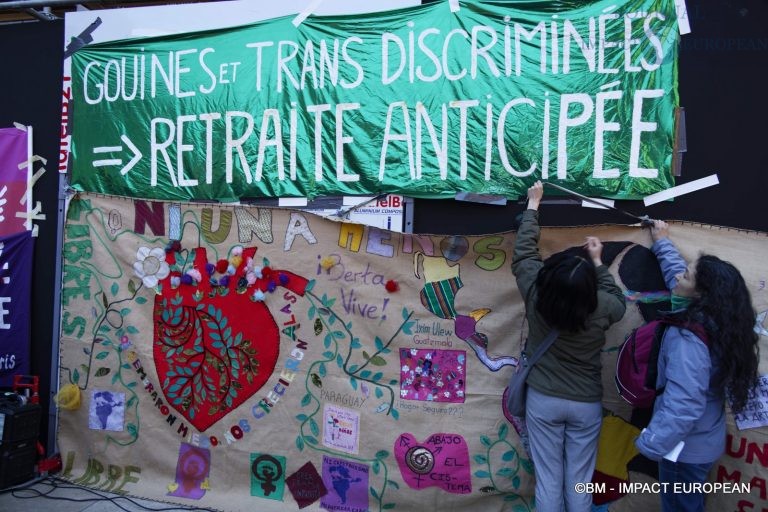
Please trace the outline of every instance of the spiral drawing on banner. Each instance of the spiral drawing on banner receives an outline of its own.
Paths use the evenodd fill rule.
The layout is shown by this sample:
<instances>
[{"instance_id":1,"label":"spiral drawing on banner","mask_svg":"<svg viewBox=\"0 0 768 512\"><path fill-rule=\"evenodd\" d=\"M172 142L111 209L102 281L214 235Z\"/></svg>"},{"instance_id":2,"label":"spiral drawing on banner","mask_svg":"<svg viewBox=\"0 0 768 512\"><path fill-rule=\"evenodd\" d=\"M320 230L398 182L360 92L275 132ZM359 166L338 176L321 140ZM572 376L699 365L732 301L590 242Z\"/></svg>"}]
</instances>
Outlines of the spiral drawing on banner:
<instances>
[{"instance_id":1,"label":"spiral drawing on banner","mask_svg":"<svg viewBox=\"0 0 768 512\"><path fill-rule=\"evenodd\" d=\"M420 474L426 474L430 473L434 466L434 456L432 452L426 448L419 446L414 446L407 451L405 459L409 469L415 473Z\"/></svg>"}]
</instances>

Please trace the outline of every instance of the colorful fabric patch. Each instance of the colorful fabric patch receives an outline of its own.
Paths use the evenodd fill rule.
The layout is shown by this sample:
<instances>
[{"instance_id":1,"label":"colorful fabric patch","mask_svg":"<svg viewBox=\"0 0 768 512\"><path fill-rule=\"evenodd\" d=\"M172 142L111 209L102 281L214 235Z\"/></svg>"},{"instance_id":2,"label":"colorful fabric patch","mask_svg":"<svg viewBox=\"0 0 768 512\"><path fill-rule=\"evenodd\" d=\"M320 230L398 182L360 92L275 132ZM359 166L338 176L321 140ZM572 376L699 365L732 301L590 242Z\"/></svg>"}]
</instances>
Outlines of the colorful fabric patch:
<instances>
[{"instance_id":1,"label":"colorful fabric patch","mask_svg":"<svg viewBox=\"0 0 768 512\"><path fill-rule=\"evenodd\" d=\"M286 463L285 457L259 453L252 453L250 457L251 463L251 495L274 500L282 501L284 492L285 482L284 476Z\"/></svg>"},{"instance_id":2,"label":"colorful fabric patch","mask_svg":"<svg viewBox=\"0 0 768 512\"><path fill-rule=\"evenodd\" d=\"M459 350L446 350L412 349L401 348L400 353L400 395L402 399L442 402L455 402L464 403L465 397L466 352Z\"/></svg>"},{"instance_id":3,"label":"colorful fabric patch","mask_svg":"<svg viewBox=\"0 0 768 512\"><path fill-rule=\"evenodd\" d=\"M627 465L639 452L633 441L640 435L640 429L617 416L607 416L603 418L601 430L599 435L597 456L595 469L609 476L622 480L629 480Z\"/></svg>"},{"instance_id":4,"label":"colorful fabric patch","mask_svg":"<svg viewBox=\"0 0 768 512\"><path fill-rule=\"evenodd\" d=\"M661 291L656 291L638 292L630 290L625 290L624 295L627 301L641 303L647 303L651 304L670 300L671 293L667 290Z\"/></svg>"},{"instance_id":5,"label":"colorful fabric patch","mask_svg":"<svg viewBox=\"0 0 768 512\"><path fill-rule=\"evenodd\" d=\"M310 505L326 495L328 491L321 477L312 462L308 462L287 478L286 483L292 495L301 509Z\"/></svg>"},{"instance_id":6,"label":"colorful fabric patch","mask_svg":"<svg viewBox=\"0 0 768 512\"><path fill-rule=\"evenodd\" d=\"M355 512L368 510L368 473L369 469L367 465L341 459L324 456L323 461L322 479L329 491L321 500L321 507L332 511Z\"/></svg>"},{"instance_id":7,"label":"colorful fabric patch","mask_svg":"<svg viewBox=\"0 0 768 512\"><path fill-rule=\"evenodd\" d=\"M246 262L255 256L256 248L248 248L243 251L239 266L230 280L218 275L208 262L205 248L195 248L193 262L189 266L178 252L167 252L163 263L142 248L137 261L146 277L148 270L162 265L195 274L192 284L182 284L174 288L168 273L163 271L160 283L163 293L155 295L154 318L154 359L162 389L169 404L199 431L203 432L258 391L272 374L278 357L280 332L267 302L250 300L255 291L270 293L278 284L302 296L307 283L305 279L286 271L270 270L251 285L240 286L240 278L246 275Z\"/></svg>"},{"instance_id":8,"label":"colorful fabric patch","mask_svg":"<svg viewBox=\"0 0 768 512\"><path fill-rule=\"evenodd\" d=\"M324 422L323 445L340 450L345 452L354 454L358 453L360 414L355 411L330 404L326 404L324 408Z\"/></svg>"},{"instance_id":9,"label":"colorful fabric patch","mask_svg":"<svg viewBox=\"0 0 768 512\"><path fill-rule=\"evenodd\" d=\"M459 494L467 494L472 492L469 455L467 443L463 437L457 434L441 433L432 434L425 442L421 443L410 433L401 434L396 440L394 447L395 455L403 479L411 488L422 489L433 486L439 487L447 492Z\"/></svg>"},{"instance_id":10,"label":"colorful fabric patch","mask_svg":"<svg viewBox=\"0 0 768 512\"><path fill-rule=\"evenodd\" d=\"M181 443L179 451L179 457L177 463L175 483L174 489L167 495L199 500L204 496L208 487L208 478L210 470L210 451L187 443Z\"/></svg>"},{"instance_id":11,"label":"colorful fabric patch","mask_svg":"<svg viewBox=\"0 0 768 512\"><path fill-rule=\"evenodd\" d=\"M446 319L455 318L456 314L454 303L456 294L463 286L461 278L457 277L446 280L437 282L427 282L420 293L420 299L423 306L438 317Z\"/></svg>"},{"instance_id":12,"label":"colorful fabric patch","mask_svg":"<svg viewBox=\"0 0 768 512\"><path fill-rule=\"evenodd\" d=\"M89 428L99 430L124 431L125 394L108 391L94 391L91 396L89 412Z\"/></svg>"}]
</instances>

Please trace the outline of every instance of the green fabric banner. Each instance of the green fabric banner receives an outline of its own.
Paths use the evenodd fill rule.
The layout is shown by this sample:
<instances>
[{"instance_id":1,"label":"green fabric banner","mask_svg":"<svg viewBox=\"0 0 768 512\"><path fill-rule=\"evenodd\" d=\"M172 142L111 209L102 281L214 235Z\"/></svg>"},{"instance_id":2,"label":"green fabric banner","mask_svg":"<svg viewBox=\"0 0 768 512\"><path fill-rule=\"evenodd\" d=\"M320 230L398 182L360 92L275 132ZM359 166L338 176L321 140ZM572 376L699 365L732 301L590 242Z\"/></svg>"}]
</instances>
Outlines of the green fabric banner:
<instances>
[{"instance_id":1,"label":"green fabric banner","mask_svg":"<svg viewBox=\"0 0 768 512\"><path fill-rule=\"evenodd\" d=\"M549 180L589 195L633 200L673 186L671 170L677 90L677 22L672 1L568 2L461 3L459 12L451 12L447 2L360 16L310 17L297 27L286 17L234 28L96 44L80 50L72 56L71 151L71 184L75 189L146 198L231 200L277 196L368 195L388 192L423 198L449 198L461 191L518 198L535 179Z\"/></svg>"}]
</instances>

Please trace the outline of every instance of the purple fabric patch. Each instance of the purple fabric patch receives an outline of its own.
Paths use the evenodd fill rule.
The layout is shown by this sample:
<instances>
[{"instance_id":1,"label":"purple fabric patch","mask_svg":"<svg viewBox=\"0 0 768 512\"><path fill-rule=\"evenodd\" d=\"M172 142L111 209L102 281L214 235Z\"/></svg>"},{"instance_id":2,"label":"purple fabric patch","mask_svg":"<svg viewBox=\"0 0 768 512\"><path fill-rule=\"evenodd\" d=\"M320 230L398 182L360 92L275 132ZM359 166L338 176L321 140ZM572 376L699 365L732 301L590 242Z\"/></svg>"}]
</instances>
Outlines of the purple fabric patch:
<instances>
[{"instance_id":1,"label":"purple fabric patch","mask_svg":"<svg viewBox=\"0 0 768 512\"><path fill-rule=\"evenodd\" d=\"M30 232L27 231L8 236L0 236L0 387L12 387L14 375L28 375L30 368L30 332L31 326L30 293L32 274L32 259L34 244Z\"/></svg>"},{"instance_id":2,"label":"purple fabric patch","mask_svg":"<svg viewBox=\"0 0 768 512\"><path fill-rule=\"evenodd\" d=\"M461 350L437 350L400 348L401 390L401 399L442 402L456 402L463 403L465 399L466 353Z\"/></svg>"},{"instance_id":3,"label":"purple fabric patch","mask_svg":"<svg viewBox=\"0 0 768 512\"><path fill-rule=\"evenodd\" d=\"M175 484L177 485L176 489L168 493L169 496L174 496L198 500L205 496L206 490L204 484L208 479L210 468L210 451L187 443L181 443L179 451L179 456L177 464Z\"/></svg>"},{"instance_id":4,"label":"purple fabric patch","mask_svg":"<svg viewBox=\"0 0 768 512\"><path fill-rule=\"evenodd\" d=\"M286 478L286 483L290 491L300 508L304 508L310 505L328 493L321 477L314 466L310 461L297 470L297 471Z\"/></svg>"},{"instance_id":5,"label":"purple fabric patch","mask_svg":"<svg viewBox=\"0 0 768 512\"><path fill-rule=\"evenodd\" d=\"M26 162L28 157L27 153L28 135L26 131L15 128L0 128L0 201L2 205L0 213L4 218L0 224L0 237L26 231L25 219L17 217L16 213L27 213L27 205L21 205L20 201L26 194L28 168L19 169L19 164Z\"/></svg>"},{"instance_id":6,"label":"purple fabric patch","mask_svg":"<svg viewBox=\"0 0 768 512\"><path fill-rule=\"evenodd\" d=\"M368 473L369 469L367 465L343 459L329 457L324 455L323 460L322 478L329 491L321 500L321 507L332 511L355 512L368 511Z\"/></svg>"}]
</instances>

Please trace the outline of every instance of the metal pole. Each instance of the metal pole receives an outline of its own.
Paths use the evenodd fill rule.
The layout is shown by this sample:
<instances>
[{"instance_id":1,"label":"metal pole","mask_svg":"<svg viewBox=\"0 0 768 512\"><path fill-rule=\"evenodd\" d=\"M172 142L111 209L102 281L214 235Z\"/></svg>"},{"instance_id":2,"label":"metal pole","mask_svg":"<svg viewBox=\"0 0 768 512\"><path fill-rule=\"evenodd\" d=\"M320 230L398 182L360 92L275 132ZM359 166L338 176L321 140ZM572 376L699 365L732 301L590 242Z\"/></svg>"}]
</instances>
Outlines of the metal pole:
<instances>
[{"instance_id":1,"label":"metal pole","mask_svg":"<svg viewBox=\"0 0 768 512\"><path fill-rule=\"evenodd\" d=\"M56 439L56 434L58 426L58 408L54 402L54 397L59 389L60 338L61 332L61 304L62 262L64 230L66 207L66 197L67 183L65 174L59 172L59 184L57 214L57 234L56 247L57 253L54 277L52 323L51 366L50 377L49 416L47 439L47 457L57 452Z\"/></svg>"},{"instance_id":2,"label":"metal pole","mask_svg":"<svg viewBox=\"0 0 768 512\"><path fill-rule=\"evenodd\" d=\"M14 1L0 1L0 11L13 10L41 7L62 7L83 4L85 0L18 0ZM144 3L146 7L146 0L122 0L119 4L138 3ZM209 2L222 1L220 0L209 0ZM170 2L162 2L166 4ZM204 2L196 2L199 3L206 3Z\"/></svg>"},{"instance_id":3,"label":"metal pole","mask_svg":"<svg viewBox=\"0 0 768 512\"><path fill-rule=\"evenodd\" d=\"M52 21L58 19L55 15L50 12L42 11L42 12L32 8L26 8L22 11L37 19L43 21Z\"/></svg>"},{"instance_id":4,"label":"metal pole","mask_svg":"<svg viewBox=\"0 0 768 512\"><path fill-rule=\"evenodd\" d=\"M16 1L4 1L0 2L0 10L14 10L41 7L49 7L68 6L80 4L84 2L84 0L18 0ZM122 3L128 3L142 0L123 0Z\"/></svg>"}]
</instances>

